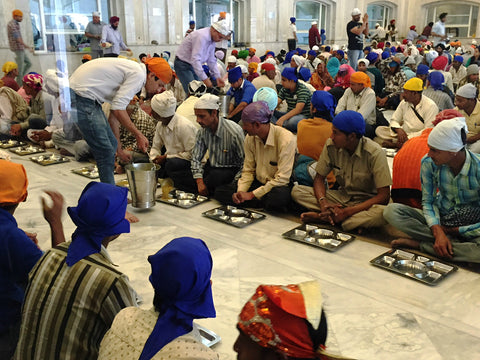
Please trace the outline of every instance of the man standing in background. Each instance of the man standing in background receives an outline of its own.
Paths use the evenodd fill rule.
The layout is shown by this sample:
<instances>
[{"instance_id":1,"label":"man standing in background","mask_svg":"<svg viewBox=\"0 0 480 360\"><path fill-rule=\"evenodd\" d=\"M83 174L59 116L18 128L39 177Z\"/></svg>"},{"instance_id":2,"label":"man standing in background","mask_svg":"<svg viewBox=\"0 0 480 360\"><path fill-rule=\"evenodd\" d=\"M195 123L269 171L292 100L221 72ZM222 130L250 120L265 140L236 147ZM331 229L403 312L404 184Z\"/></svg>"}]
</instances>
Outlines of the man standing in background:
<instances>
[{"instance_id":1,"label":"man standing in background","mask_svg":"<svg viewBox=\"0 0 480 360\"><path fill-rule=\"evenodd\" d=\"M122 35L118 29L119 21L119 17L115 16L112 16L109 21L111 25L107 25L102 28L102 36L100 42L103 49L103 57L118 57L121 49L125 51L131 51L124 42Z\"/></svg>"},{"instance_id":2,"label":"man standing in background","mask_svg":"<svg viewBox=\"0 0 480 360\"><path fill-rule=\"evenodd\" d=\"M30 60L25 53L25 48L33 52L33 49L24 43L22 37L20 29L20 23L23 19L23 12L17 9L12 12L13 19L8 23L7 27L8 37L10 49L15 55L15 61L18 66L18 74L16 79L17 83L21 83L24 76L28 71L32 65Z\"/></svg>"},{"instance_id":3,"label":"man standing in background","mask_svg":"<svg viewBox=\"0 0 480 360\"><path fill-rule=\"evenodd\" d=\"M348 49L348 55L349 65L356 70L357 66L358 59L362 58L363 52L363 39L364 35L368 36L369 32L368 19L368 15L366 12L363 17L363 23L360 22L361 12L358 8L354 8L351 14L352 19L347 25Z\"/></svg>"},{"instance_id":4,"label":"man standing in background","mask_svg":"<svg viewBox=\"0 0 480 360\"><path fill-rule=\"evenodd\" d=\"M102 36L102 30L104 25L106 25L100 18L100 12L92 12L92 18L93 20L89 22L85 30L85 37L89 38L91 50L92 59L102 57L103 53L103 49L100 45L100 41Z\"/></svg>"},{"instance_id":5,"label":"man standing in background","mask_svg":"<svg viewBox=\"0 0 480 360\"><path fill-rule=\"evenodd\" d=\"M313 46L321 44L322 40L321 39L320 34L318 30L317 21L313 21L311 24L311 28L309 30L309 46L311 50L313 47Z\"/></svg>"}]
</instances>

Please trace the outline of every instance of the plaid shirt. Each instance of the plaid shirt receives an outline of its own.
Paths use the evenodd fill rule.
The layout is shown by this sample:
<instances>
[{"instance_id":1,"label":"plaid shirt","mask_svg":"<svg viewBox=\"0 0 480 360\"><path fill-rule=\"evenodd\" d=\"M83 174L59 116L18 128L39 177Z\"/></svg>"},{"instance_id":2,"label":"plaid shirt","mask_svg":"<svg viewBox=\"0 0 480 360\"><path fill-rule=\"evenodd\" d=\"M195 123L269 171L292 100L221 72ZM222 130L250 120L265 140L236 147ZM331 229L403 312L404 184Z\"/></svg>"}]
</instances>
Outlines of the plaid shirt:
<instances>
[{"instance_id":1,"label":"plaid shirt","mask_svg":"<svg viewBox=\"0 0 480 360\"><path fill-rule=\"evenodd\" d=\"M24 50L24 45L18 42L18 39L22 39L20 28L20 23L14 19L13 19L8 23L7 27L8 37L10 49L11 51L15 51Z\"/></svg>"},{"instance_id":2,"label":"plaid shirt","mask_svg":"<svg viewBox=\"0 0 480 360\"><path fill-rule=\"evenodd\" d=\"M422 200L423 212L428 226L439 225L441 217L446 215L460 205L480 206L480 155L472 153L466 149L466 160L459 174L455 176L447 165L436 166L431 158L426 155L422 160L421 166ZM469 225L459 227L459 232L462 237L467 238L473 238L480 237L480 223Z\"/></svg>"},{"instance_id":3,"label":"plaid shirt","mask_svg":"<svg viewBox=\"0 0 480 360\"><path fill-rule=\"evenodd\" d=\"M131 120L135 126L149 141L149 145L147 153L149 152L152 144L157 122L154 118L148 115L148 114L138 107L133 109L133 110L130 116ZM137 146L137 142L135 136L126 129L125 127L121 126L120 129L120 140L122 144L122 149L130 150L136 152L142 152Z\"/></svg>"}]
</instances>

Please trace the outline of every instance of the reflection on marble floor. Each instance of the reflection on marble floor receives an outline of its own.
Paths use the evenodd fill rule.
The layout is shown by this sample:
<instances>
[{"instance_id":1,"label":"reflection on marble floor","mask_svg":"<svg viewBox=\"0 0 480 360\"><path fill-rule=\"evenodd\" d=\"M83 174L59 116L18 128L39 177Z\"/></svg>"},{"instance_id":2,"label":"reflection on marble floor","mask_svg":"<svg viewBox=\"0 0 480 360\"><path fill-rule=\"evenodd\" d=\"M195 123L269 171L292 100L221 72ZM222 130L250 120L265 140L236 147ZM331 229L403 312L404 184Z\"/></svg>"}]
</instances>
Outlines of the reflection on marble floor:
<instances>
[{"instance_id":1,"label":"reflection on marble floor","mask_svg":"<svg viewBox=\"0 0 480 360\"><path fill-rule=\"evenodd\" d=\"M384 247L357 239L334 254L281 238L282 233L296 226L296 222L273 216L243 229L239 229L202 217L201 213L219 205L214 201L210 201L188 210L158 203L153 209L140 211L129 206L129 210L137 215L141 221L132 225L130 234L123 235L109 245L109 252L121 271L128 275L134 287L144 300L142 307L151 307L153 291L148 281L149 265L146 259L174 237L191 236L202 238L210 248L214 260L213 287L218 318L201 320L200 324L222 336L222 342L215 347L222 359L235 359L232 347L237 335L235 325L238 312L260 283L279 284L295 283L313 278L320 280L329 326L328 349L332 352L359 359L480 359L480 278L477 274L461 269L434 288L371 266L368 261L386 251ZM72 169L85 166L74 161L63 164L44 167L33 163L26 157L13 155L12 160L25 165L29 179L29 196L26 203L22 203L15 214L20 227L27 231L37 232L41 247L47 250L50 239L49 229L41 214L39 197L44 189L55 189L63 194L69 206L75 205L81 191L90 180L71 173ZM64 226L68 239L75 226L65 213ZM116 176L117 181L126 176Z\"/></svg>"}]
</instances>

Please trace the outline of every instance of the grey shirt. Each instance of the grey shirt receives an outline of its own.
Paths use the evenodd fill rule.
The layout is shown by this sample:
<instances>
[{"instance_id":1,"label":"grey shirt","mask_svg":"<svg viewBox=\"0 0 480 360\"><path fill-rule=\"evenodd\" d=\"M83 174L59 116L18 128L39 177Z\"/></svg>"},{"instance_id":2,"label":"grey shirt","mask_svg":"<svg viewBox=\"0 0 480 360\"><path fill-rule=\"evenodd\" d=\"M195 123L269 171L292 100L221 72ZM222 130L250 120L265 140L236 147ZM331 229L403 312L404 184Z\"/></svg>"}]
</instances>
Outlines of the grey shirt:
<instances>
[{"instance_id":1,"label":"grey shirt","mask_svg":"<svg viewBox=\"0 0 480 360\"><path fill-rule=\"evenodd\" d=\"M94 35L98 35L101 37L102 33L102 29L104 25L107 25L102 21L99 22L101 23L96 24L91 21L90 21L87 26L85 30L85 32L87 32ZM89 39L92 51L93 50L103 50L99 43L100 43L100 39L90 38Z\"/></svg>"}]
</instances>

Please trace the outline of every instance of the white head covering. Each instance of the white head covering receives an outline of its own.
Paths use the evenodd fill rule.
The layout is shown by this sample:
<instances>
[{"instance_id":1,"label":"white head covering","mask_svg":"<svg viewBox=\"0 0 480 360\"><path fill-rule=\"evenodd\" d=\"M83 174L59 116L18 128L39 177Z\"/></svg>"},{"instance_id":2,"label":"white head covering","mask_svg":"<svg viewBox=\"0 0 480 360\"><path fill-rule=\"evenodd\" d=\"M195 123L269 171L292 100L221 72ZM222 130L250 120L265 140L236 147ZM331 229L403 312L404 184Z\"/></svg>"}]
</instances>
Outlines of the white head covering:
<instances>
[{"instance_id":1,"label":"white head covering","mask_svg":"<svg viewBox=\"0 0 480 360\"><path fill-rule=\"evenodd\" d=\"M321 59L317 58L316 57L313 61L312 66L313 64L313 66L315 70L320 63L324 63Z\"/></svg>"},{"instance_id":2,"label":"white head covering","mask_svg":"<svg viewBox=\"0 0 480 360\"><path fill-rule=\"evenodd\" d=\"M160 94L156 94L151 100L151 109L161 117L169 117L175 115L176 103L176 99L172 91L168 90L163 92Z\"/></svg>"},{"instance_id":3,"label":"white head covering","mask_svg":"<svg viewBox=\"0 0 480 360\"><path fill-rule=\"evenodd\" d=\"M315 44L312 48L312 50L317 51L319 51L319 47L316 45Z\"/></svg>"},{"instance_id":4,"label":"white head covering","mask_svg":"<svg viewBox=\"0 0 480 360\"><path fill-rule=\"evenodd\" d=\"M298 67L300 67L304 66L306 62L306 58L303 57L298 55L293 55L292 60L296 63Z\"/></svg>"},{"instance_id":5,"label":"white head covering","mask_svg":"<svg viewBox=\"0 0 480 360\"><path fill-rule=\"evenodd\" d=\"M223 59L225 55L223 51L219 50L215 52L215 57L220 60L224 60Z\"/></svg>"},{"instance_id":6,"label":"white head covering","mask_svg":"<svg viewBox=\"0 0 480 360\"><path fill-rule=\"evenodd\" d=\"M215 22L211 26L220 33L225 36L227 36L230 34L230 30L228 26L226 19Z\"/></svg>"},{"instance_id":7,"label":"white head covering","mask_svg":"<svg viewBox=\"0 0 480 360\"><path fill-rule=\"evenodd\" d=\"M277 63L275 59L270 57L271 58L267 58L265 61L265 63L269 63L276 66L277 64Z\"/></svg>"},{"instance_id":8,"label":"white head covering","mask_svg":"<svg viewBox=\"0 0 480 360\"><path fill-rule=\"evenodd\" d=\"M244 65L239 65L240 69L241 67L242 73L243 74L248 73L248 68Z\"/></svg>"},{"instance_id":9,"label":"white head covering","mask_svg":"<svg viewBox=\"0 0 480 360\"><path fill-rule=\"evenodd\" d=\"M352 11L351 15L353 16L360 15L361 15L361 13L360 9L356 8L355 7Z\"/></svg>"},{"instance_id":10,"label":"white head covering","mask_svg":"<svg viewBox=\"0 0 480 360\"><path fill-rule=\"evenodd\" d=\"M476 97L476 91L477 91L476 87L472 84L471 83L467 83L459 88L456 93L456 95L469 99L477 98Z\"/></svg>"},{"instance_id":11,"label":"white head covering","mask_svg":"<svg viewBox=\"0 0 480 360\"><path fill-rule=\"evenodd\" d=\"M101 17L100 12L94 11L93 13L92 11L92 16L95 16L100 17L100 15Z\"/></svg>"},{"instance_id":12,"label":"white head covering","mask_svg":"<svg viewBox=\"0 0 480 360\"><path fill-rule=\"evenodd\" d=\"M462 127L468 134L468 130L465 121L465 117L459 117L443 121L434 127L430 134L428 138L428 146L438 150L452 152L457 152L463 149L465 145L462 140L461 133Z\"/></svg>"},{"instance_id":13,"label":"white head covering","mask_svg":"<svg viewBox=\"0 0 480 360\"><path fill-rule=\"evenodd\" d=\"M312 23L311 21L311 25L317 25L318 24L317 21L313 21Z\"/></svg>"},{"instance_id":14,"label":"white head covering","mask_svg":"<svg viewBox=\"0 0 480 360\"><path fill-rule=\"evenodd\" d=\"M413 56L409 56L405 62L404 65L416 65L416 62Z\"/></svg>"},{"instance_id":15,"label":"white head covering","mask_svg":"<svg viewBox=\"0 0 480 360\"><path fill-rule=\"evenodd\" d=\"M219 108L219 97L208 93L201 96L194 106L195 109L211 109L218 110Z\"/></svg>"},{"instance_id":16,"label":"white head covering","mask_svg":"<svg viewBox=\"0 0 480 360\"><path fill-rule=\"evenodd\" d=\"M376 23L375 26L376 27L380 26L380 24L378 23Z\"/></svg>"},{"instance_id":17,"label":"white head covering","mask_svg":"<svg viewBox=\"0 0 480 360\"><path fill-rule=\"evenodd\" d=\"M231 55L227 57L227 63L233 63L237 64L237 58L235 56Z\"/></svg>"},{"instance_id":18,"label":"white head covering","mask_svg":"<svg viewBox=\"0 0 480 360\"><path fill-rule=\"evenodd\" d=\"M363 59L358 59L357 64L357 65L361 63L359 62L364 62L367 67L368 67L370 63L368 59L362 58Z\"/></svg>"}]
</instances>

